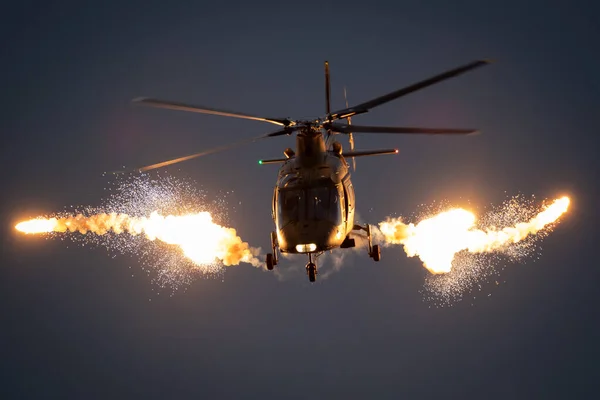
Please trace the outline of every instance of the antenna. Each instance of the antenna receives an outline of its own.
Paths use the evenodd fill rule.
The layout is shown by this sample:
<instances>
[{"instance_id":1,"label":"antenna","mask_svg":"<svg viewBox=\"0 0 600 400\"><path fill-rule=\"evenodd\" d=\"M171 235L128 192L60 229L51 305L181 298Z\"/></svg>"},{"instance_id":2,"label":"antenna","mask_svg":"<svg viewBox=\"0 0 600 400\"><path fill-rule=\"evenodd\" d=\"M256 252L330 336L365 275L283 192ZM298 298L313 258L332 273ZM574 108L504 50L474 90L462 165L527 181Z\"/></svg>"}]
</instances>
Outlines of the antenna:
<instances>
[{"instance_id":1,"label":"antenna","mask_svg":"<svg viewBox=\"0 0 600 400\"><path fill-rule=\"evenodd\" d=\"M330 77L329 64L326 60L324 64L325 68L325 80L326 110L326 114L329 122L331 122L330 116L331 112L330 91L331 93L330 86ZM327 133L325 141L328 147L328 142L332 134L331 129L327 129Z\"/></svg>"}]
</instances>

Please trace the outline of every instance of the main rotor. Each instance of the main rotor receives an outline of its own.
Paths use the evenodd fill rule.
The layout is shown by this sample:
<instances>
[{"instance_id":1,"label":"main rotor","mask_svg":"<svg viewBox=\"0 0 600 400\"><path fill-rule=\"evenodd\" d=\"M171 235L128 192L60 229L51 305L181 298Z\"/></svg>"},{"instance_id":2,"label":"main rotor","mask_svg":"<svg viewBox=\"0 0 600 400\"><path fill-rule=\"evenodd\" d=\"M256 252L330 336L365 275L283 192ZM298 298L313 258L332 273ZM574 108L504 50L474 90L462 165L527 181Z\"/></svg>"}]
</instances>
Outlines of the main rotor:
<instances>
[{"instance_id":1,"label":"main rotor","mask_svg":"<svg viewBox=\"0 0 600 400\"><path fill-rule=\"evenodd\" d=\"M324 130L327 142L333 134L348 134L352 150L353 146L353 133L396 134L420 134L437 135L441 134L464 135L478 133L476 129L431 128L413 127L364 126L351 124L351 117L368 112L374 108L406 95L480 67L489 64L491 60L478 60L470 63L365 102L349 107L346 98L346 107L332 112L330 101L330 84L329 63L325 61L325 103L326 113L321 117L310 120L295 120L288 118L274 118L257 116L236 112L144 97L132 100L135 104L160 108L215 115L265 122L280 126L278 130L259 136L247 139L194 154L139 168L138 171L145 171L170 165L205 155L222 151L265 138L289 135L299 131L316 133Z\"/></svg>"}]
</instances>

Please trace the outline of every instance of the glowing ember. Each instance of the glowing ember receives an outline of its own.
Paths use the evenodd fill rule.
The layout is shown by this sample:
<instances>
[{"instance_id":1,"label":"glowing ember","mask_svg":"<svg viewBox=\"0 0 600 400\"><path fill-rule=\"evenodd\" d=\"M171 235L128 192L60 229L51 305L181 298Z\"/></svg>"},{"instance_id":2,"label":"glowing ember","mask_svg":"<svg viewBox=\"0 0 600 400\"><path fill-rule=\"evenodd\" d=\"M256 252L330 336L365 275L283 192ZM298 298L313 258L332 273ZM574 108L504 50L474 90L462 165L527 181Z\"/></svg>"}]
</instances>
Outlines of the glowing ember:
<instances>
[{"instance_id":1,"label":"glowing ember","mask_svg":"<svg viewBox=\"0 0 600 400\"><path fill-rule=\"evenodd\" d=\"M403 223L399 218L380 223L380 229L387 243L402 244L409 257L419 256L428 270L434 274L451 272L454 255L464 249L472 253L491 252L525 239L528 235L535 234L558 219L561 215L567 211L570 201L568 197L563 197L555 201L545 209L527 222L521 222L512 227L506 227L500 230L492 228L484 230L473 229L476 219L472 213L462 209L453 209L424 220L416 225Z\"/></svg>"}]
</instances>

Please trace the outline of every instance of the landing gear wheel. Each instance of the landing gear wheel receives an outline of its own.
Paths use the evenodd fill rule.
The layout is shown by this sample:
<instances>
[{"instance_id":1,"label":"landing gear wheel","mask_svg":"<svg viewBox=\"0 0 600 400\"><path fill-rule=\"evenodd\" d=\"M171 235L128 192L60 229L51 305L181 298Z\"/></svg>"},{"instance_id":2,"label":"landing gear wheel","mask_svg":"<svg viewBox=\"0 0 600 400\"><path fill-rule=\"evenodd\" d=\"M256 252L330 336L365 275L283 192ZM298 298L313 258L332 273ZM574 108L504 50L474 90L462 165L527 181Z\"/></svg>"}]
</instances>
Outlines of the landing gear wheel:
<instances>
[{"instance_id":1,"label":"landing gear wheel","mask_svg":"<svg viewBox=\"0 0 600 400\"><path fill-rule=\"evenodd\" d=\"M376 262L380 261L381 257L380 245L373 245L372 247L372 251L371 256L375 262Z\"/></svg>"},{"instance_id":2,"label":"landing gear wheel","mask_svg":"<svg viewBox=\"0 0 600 400\"><path fill-rule=\"evenodd\" d=\"M266 257L266 261L267 269L269 270L273 270L275 264L274 261L274 257L272 253L268 253Z\"/></svg>"},{"instance_id":3,"label":"landing gear wheel","mask_svg":"<svg viewBox=\"0 0 600 400\"><path fill-rule=\"evenodd\" d=\"M314 282L316 281L317 269L315 264L313 263L309 263L306 267L308 277L310 282Z\"/></svg>"}]
</instances>

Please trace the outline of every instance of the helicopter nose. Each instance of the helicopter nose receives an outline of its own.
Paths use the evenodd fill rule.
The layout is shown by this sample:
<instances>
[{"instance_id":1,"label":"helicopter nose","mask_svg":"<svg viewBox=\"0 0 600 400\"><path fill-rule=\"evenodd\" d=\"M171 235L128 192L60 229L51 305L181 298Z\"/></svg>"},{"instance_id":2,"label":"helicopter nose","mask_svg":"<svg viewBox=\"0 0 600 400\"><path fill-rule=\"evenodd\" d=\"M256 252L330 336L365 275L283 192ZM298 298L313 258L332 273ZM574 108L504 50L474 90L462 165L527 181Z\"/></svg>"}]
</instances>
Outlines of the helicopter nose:
<instances>
[{"instance_id":1,"label":"helicopter nose","mask_svg":"<svg viewBox=\"0 0 600 400\"><path fill-rule=\"evenodd\" d=\"M330 222L324 221L299 221L295 224L290 224L283 228L281 232L282 239L280 245L284 242L283 248L291 252L298 252L296 246L301 245L314 244L317 251L322 251L330 248L336 244L336 226Z\"/></svg>"}]
</instances>

